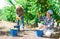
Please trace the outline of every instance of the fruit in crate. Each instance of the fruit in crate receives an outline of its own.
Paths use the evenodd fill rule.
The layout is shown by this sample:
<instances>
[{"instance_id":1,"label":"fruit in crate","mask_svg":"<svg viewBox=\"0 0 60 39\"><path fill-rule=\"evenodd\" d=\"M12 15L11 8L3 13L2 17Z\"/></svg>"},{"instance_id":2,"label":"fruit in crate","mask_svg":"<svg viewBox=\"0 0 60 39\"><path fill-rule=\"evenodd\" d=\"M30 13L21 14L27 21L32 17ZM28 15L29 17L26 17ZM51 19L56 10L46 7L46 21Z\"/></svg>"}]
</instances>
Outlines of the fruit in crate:
<instances>
[{"instance_id":1,"label":"fruit in crate","mask_svg":"<svg viewBox=\"0 0 60 39\"><path fill-rule=\"evenodd\" d=\"M16 28L11 28L11 29L15 30L19 30Z\"/></svg>"}]
</instances>

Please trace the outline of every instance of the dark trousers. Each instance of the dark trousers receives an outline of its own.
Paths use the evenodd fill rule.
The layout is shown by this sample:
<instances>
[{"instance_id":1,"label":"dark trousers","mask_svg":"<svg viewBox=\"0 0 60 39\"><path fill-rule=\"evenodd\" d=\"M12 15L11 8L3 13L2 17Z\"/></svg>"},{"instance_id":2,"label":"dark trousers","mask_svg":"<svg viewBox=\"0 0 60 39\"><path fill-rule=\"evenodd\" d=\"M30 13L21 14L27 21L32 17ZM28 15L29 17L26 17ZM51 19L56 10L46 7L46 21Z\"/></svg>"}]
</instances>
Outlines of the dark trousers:
<instances>
[{"instance_id":1,"label":"dark trousers","mask_svg":"<svg viewBox=\"0 0 60 39\"><path fill-rule=\"evenodd\" d=\"M22 23L22 28L24 28L24 17L21 17ZM17 23L17 25L20 25L20 20L18 20Z\"/></svg>"}]
</instances>

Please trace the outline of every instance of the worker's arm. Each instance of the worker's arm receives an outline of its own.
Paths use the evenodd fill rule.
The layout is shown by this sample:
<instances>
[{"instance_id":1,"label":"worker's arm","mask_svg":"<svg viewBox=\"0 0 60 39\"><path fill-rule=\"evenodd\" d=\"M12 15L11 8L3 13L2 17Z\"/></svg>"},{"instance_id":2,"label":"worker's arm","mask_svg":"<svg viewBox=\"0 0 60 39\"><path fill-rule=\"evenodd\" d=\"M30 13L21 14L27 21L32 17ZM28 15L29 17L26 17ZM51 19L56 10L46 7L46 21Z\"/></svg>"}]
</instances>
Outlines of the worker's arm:
<instances>
[{"instance_id":1,"label":"worker's arm","mask_svg":"<svg viewBox=\"0 0 60 39\"><path fill-rule=\"evenodd\" d=\"M54 19L52 19L49 21L50 22L46 24L48 25L45 25L45 28L53 28L54 24Z\"/></svg>"},{"instance_id":2,"label":"worker's arm","mask_svg":"<svg viewBox=\"0 0 60 39\"><path fill-rule=\"evenodd\" d=\"M20 20L20 18L16 13L16 19L19 20Z\"/></svg>"},{"instance_id":3,"label":"worker's arm","mask_svg":"<svg viewBox=\"0 0 60 39\"><path fill-rule=\"evenodd\" d=\"M50 23L48 23L48 27L52 28L54 25L54 19L51 19Z\"/></svg>"}]
</instances>

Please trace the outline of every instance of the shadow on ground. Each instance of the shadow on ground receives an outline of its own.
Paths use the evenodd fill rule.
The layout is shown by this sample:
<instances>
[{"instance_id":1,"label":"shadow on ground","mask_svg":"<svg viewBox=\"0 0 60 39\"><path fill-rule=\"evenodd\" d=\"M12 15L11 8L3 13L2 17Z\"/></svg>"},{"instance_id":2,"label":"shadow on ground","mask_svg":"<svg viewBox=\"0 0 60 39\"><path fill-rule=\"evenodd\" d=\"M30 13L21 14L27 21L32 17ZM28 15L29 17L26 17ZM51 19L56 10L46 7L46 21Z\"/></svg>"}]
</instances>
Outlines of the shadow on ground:
<instances>
[{"instance_id":1,"label":"shadow on ground","mask_svg":"<svg viewBox=\"0 0 60 39\"><path fill-rule=\"evenodd\" d=\"M9 35L11 33L8 31L0 31L0 36L3 35Z\"/></svg>"}]
</instances>

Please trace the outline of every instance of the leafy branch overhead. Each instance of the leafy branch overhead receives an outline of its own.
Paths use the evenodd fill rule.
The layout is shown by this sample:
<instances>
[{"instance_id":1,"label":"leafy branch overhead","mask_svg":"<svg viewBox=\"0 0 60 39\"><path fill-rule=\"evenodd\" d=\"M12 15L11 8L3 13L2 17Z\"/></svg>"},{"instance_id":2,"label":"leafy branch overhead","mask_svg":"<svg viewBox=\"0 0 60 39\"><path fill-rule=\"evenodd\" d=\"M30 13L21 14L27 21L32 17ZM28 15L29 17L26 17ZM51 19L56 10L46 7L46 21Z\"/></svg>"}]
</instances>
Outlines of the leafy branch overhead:
<instances>
[{"instance_id":1,"label":"leafy branch overhead","mask_svg":"<svg viewBox=\"0 0 60 39\"><path fill-rule=\"evenodd\" d=\"M12 6L10 7L8 6L3 9L1 13L2 14L4 14L0 16L2 17L0 17L1 20L4 15L4 19L4 20L13 21L13 23L16 19L15 16L16 18L15 14L16 16L15 12L16 14L15 7L17 4L21 4L24 9L24 13L25 23L32 24L33 23L37 23L38 21L37 13L41 14L43 17L45 13L48 9L52 9L54 13L53 14L54 19L59 20L60 20L60 0L52 0L54 1L50 0L7 0L8 4Z\"/></svg>"}]
</instances>

